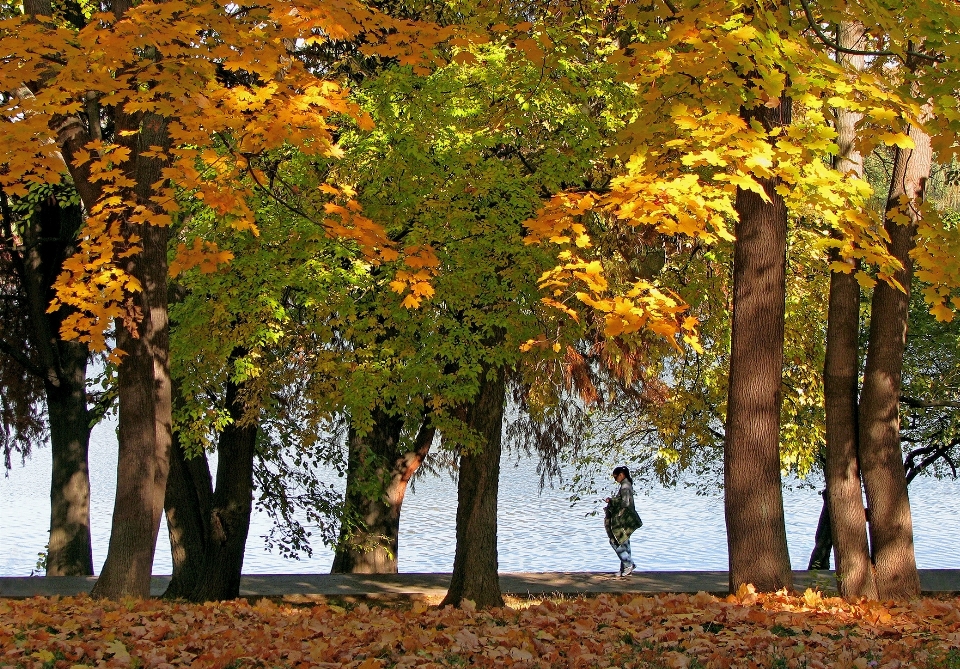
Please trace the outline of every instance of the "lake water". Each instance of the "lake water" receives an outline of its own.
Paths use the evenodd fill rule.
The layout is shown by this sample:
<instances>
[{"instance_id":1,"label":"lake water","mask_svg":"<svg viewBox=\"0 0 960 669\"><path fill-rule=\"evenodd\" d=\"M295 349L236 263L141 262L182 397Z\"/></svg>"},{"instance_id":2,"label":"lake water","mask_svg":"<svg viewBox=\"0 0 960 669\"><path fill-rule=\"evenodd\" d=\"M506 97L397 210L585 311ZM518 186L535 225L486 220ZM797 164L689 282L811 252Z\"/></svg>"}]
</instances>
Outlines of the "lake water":
<instances>
[{"instance_id":1,"label":"lake water","mask_svg":"<svg viewBox=\"0 0 960 669\"><path fill-rule=\"evenodd\" d=\"M498 549L501 572L574 571L615 571L619 562L607 543L600 516L587 515L596 508L592 500L571 506L566 492L558 488L540 491L534 462L505 456L500 481ZM640 570L723 570L727 565L722 496L699 496L691 489L638 484L636 503L645 526L633 536L634 558ZM50 450L38 449L23 467L17 462L7 477L0 477L0 576L28 576L47 541L49 516ZM421 478L404 502L400 535L399 568L400 572L450 572L454 561L456 485L446 474ZM925 568L960 568L956 537L960 528L960 482L918 479L910 486L918 567ZM91 513L95 563L98 574L106 557L114 497L117 446L114 422L97 425L91 438ZM262 537L270 528L270 520L258 513L252 521L244 565L244 573L328 573L332 562L332 551L321 545L316 545L311 559L291 560L265 550ZM794 570L806 568L822 501L815 490L803 488L784 491L789 549ZM153 573L166 575L172 570L165 525L161 531Z\"/></svg>"}]
</instances>

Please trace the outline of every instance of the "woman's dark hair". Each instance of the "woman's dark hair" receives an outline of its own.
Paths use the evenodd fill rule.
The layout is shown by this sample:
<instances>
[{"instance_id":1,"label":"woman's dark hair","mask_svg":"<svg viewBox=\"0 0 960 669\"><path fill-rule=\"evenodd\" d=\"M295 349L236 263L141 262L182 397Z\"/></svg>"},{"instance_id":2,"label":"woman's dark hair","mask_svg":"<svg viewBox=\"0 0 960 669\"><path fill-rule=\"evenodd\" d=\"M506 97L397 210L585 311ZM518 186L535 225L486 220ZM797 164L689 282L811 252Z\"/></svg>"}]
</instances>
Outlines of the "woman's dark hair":
<instances>
[{"instance_id":1,"label":"woman's dark hair","mask_svg":"<svg viewBox=\"0 0 960 669\"><path fill-rule=\"evenodd\" d=\"M632 479L629 471L627 467L623 466L617 466L613 471L612 475L615 477L620 473L624 474L625 478L632 484Z\"/></svg>"}]
</instances>

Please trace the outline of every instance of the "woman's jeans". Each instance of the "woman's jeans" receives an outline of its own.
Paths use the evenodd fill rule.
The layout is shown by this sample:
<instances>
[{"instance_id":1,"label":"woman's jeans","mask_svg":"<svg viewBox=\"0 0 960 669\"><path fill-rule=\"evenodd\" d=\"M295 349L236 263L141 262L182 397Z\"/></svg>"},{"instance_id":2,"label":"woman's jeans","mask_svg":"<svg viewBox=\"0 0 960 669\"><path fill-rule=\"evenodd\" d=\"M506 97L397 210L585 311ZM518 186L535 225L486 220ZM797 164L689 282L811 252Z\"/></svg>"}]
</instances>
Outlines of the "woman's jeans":
<instances>
[{"instance_id":1,"label":"woman's jeans","mask_svg":"<svg viewBox=\"0 0 960 669\"><path fill-rule=\"evenodd\" d=\"M630 542L629 537L625 543L618 545L611 538L610 543L614 550L617 554L621 561L621 567L620 571L621 573L628 568L632 566L632 562Z\"/></svg>"}]
</instances>

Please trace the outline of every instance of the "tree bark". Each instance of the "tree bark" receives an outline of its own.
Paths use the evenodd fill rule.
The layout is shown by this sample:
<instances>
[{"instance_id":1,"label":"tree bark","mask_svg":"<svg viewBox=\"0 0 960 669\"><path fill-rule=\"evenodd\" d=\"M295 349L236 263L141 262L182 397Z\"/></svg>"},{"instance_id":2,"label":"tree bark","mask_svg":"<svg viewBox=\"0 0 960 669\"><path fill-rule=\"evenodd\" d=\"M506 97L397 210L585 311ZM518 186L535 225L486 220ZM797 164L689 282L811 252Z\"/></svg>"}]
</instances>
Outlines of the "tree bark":
<instances>
[{"instance_id":1,"label":"tree bark","mask_svg":"<svg viewBox=\"0 0 960 669\"><path fill-rule=\"evenodd\" d=\"M175 432L171 448L169 473L165 497L165 507L173 570L171 581L163 596L167 599L187 599L199 581L206 553L206 539L209 533L208 524L212 509L213 483L206 455L202 453L188 459Z\"/></svg>"},{"instance_id":2,"label":"tree bark","mask_svg":"<svg viewBox=\"0 0 960 669\"><path fill-rule=\"evenodd\" d=\"M760 592L792 587L792 574L787 547L780 473L779 441L785 302L785 267L787 212L783 198L776 191L778 179L758 179L770 200L766 202L756 193L738 188L735 204L739 219L735 228L733 306L726 434L724 452L725 513L728 541L730 590L735 593L740 585L752 583ZM777 108L762 107L742 112L746 121L758 120L768 129L790 124L791 101L783 98Z\"/></svg>"},{"instance_id":3,"label":"tree bark","mask_svg":"<svg viewBox=\"0 0 960 669\"><path fill-rule=\"evenodd\" d=\"M824 400L826 431L826 451L824 508L829 510L829 524L836 556L836 574L839 592L845 599L878 598L868 545L858 453L859 316L860 290L855 274L859 268L855 261L843 259L834 248L830 253L830 262L845 262L851 265L848 272L831 271L824 373ZM838 153L833 166L842 173L863 178L863 158L856 149L856 126L863 114L844 109L836 109L836 122ZM838 39L843 46L857 47L864 32L859 24L841 24ZM864 57L842 54L837 59L856 69L862 69Z\"/></svg>"},{"instance_id":4,"label":"tree bark","mask_svg":"<svg viewBox=\"0 0 960 669\"><path fill-rule=\"evenodd\" d=\"M117 323L117 346L127 354L118 369L119 414L119 446L116 496L107 558L102 573L90 594L97 598L149 597L152 567L166 488L171 440L171 395L168 353L167 300L167 228L150 225L137 226L144 250L132 257L127 270L140 281L143 291L132 298L139 310L140 321L132 334L123 320Z\"/></svg>"},{"instance_id":5,"label":"tree bark","mask_svg":"<svg viewBox=\"0 0 960 669\"><path fill-rule=\"evenodd\" d=\"M218 462L215 489L207 522L204 558L198 579L189 597L191 601L200 602L233 599L238 598L244 553L252 507L253 483L253 466L258 428L257 423L244 420L245 409L241 395L241 387L229 380L226 387L226 400L232 422L225 426L218 440Z\"/></svg>"},{"instance_id":6,"label":"tree bark","mask_svg":"<svg viewBox=\"0 0 960 669\"><path fill-rule=\"evenodd\" d=\"M24 253L16 265L24 291L27 306L25 316L30 326L30 347L36 354L45 392L52 455L51 510L46 576L93 575L93 566L89 511L90 493L88 455L91 416L87 407L86 378L88 351L87 345L74 341L63 341L60 337L60 328L66 313L62 310L46 313L53 296L53 285L64 261L74 253L76 236L82 222L80 207L63 207L52 198L42 203L24 228Z\"/></svg>"},{"instance_id":7,"label":"tree bark","mask_svg":"<svg viewBox=\"0 0 960 669\"><path fill-rule=\"evenodd\" d=\"M435 432L434 428L423 424L411 451L404 451L401 443L402 417L394 417L379 409L374 413L374 425L371 432L359 437L354 429L350 429L347 481L343 521L331 573L398 573L399 530L401 509L408 483L429 452ZM359 519L359 525L355 527L350 518Z\"/></svg>"},{"instance_id":8,"label":"tree bark","mask_svg":"<svg viewBox=\"0 0 960 669\"><path fill-rule=\"evenodd\" d=\"M93 574L92 546L90 528L90 490L88 456L91 417L88 411L85 387L88 349L83 343L59 341L57 346L60 352L61 382L58 388L48 384L46 388L52 457L51 514L46 576L73 576Z\"/></svg>"},{"instance_id":9,"label":"tree bark","mask_svg":"<svg viewBox=\"0 0 960 669\"><path fill-rule=\"evenodd\" d=\"M153 560L166 489L172 433L168 322L167 250L169 231L167 227L125 221L122 229L127 239L140 238L141 251L127 258L125 270L139 281L142 290L129 298L130 312L116 323L117 347L127 354L118 369L119 415L118 479L108 555L102 574L91 592L92 596L114 599L127 596L148 598ZM114 114L118 141L130 148L130 157L124 165L126 175L134 184L130 194L136 203L152 210L158 208L151 200L155 183L162 180L163 161L140 154L152 146L168 147L170 142L166 120L152 113L128 114L119 110ZM124 5L114 2L114 12L122 11Z\"/></svg>"},{"instance_id":10,"label":"tree bark","mask_svg":"<svg viewBox=\"0 0 960 669\"><path fill-rule=\"evenodd\" d=\"M171 449L170 468L166 491L165 506L173 563L173 577L163 597L167 599L186 599L197 602L232 599L239 596L239 586L252 506L253 486L253 465L256 454L257 424L244 421L245 408L241 397L242 387L228 380L225 390L226 400L232 422L223 429L218 439L218 463L215 489L206 455L201 453L188 458L176 435ZM236 354L230 358L232 365Z\"/></svg>"},{"instance_id":11,"label":"tree bark","mask_svg":"<svg viewBox=\"0 0 960 669\"><path fill-rule=\"evenodd\" d=\"M825 505L829 509L832 538L836 553L838 589L843 598L856 599L863 597L876 599L877 593L869 552L860 475L857 407L859 316L859 285L853 271L849 273L831 272L824 377L824 394L826 429ZM831 259L840 259L832 252Z\"/></svg>"},{"instance_id":12,"label":"tree bark","mask_svg":"<svg viewBox=\"0 0 960 669\"><path fill-rule=\"evenodd\" d=\"M497 501L502 441L502 427L506 388L504 368L489 369L485 364L482 378L476 399L467 407L465 421L468 427L481 435L481 451L462 451L460 458L456 523L456 551L450 587L441 605L459 606L465 600L472 600L479 608L504 606L499 584L497 548Z\"/></svg>"},{"instance_id":13,"label":"tree bark","mask_svg":"<svg viewBox=\"0 0 960 669\"><path fill-rule=\"evenodd\" d=\"M917 208L922 200L932 161L930 139L920 128L911 127L909 133L915 144L915 149L896 149L885 226L890 239L888 248L904 267L893 275L905 290L899 290L880 280L874 290L868 348L859 411L860 461L869 514L870 538L879 596L884 599L904 599L919 596L920 587L914 552L912 522L899 431L899 403L903 357L906 339L912 272L912 261L909 254L914 246L919 214ZM906 224L899 224L892 218L899 209L902 195L910 200Z\"/></svg>"},{"instance_id":14,"label":"tree bark","mask_svg":"<svg viewBox=\"0 0 960 669\"><path fill-rule=\"evenodd\" d=\"M149 596L150 576L165 492L171 432L166 290L168 229L162 227L125 222L123 228L127 239L139 238L143 250L129 257L124 269L138 280L143 291L130 297L126 317L117 320L117 347L127 355L119 370L118 389L120 397L118 479L110 544L104 569L91 594L96 597ZM116 110L113 121L118 142L131 149L130 158L122 165L126 176L135 186L125 194L133 204L157 210L151 199L154 184L162 180L162 161L139 154L152 146L168 147L170 143L166 120L154 114ZM77 165L75 159L91 139L78 116L57 119L57 144L87 212L96 206L103 191L102 183L91 180L90 160ZM51 15L49 0L29 0L23 9L31 15ZM119 19L132 4L128 0L114 0L112 10Z\"/></svg>"}]
</instances>

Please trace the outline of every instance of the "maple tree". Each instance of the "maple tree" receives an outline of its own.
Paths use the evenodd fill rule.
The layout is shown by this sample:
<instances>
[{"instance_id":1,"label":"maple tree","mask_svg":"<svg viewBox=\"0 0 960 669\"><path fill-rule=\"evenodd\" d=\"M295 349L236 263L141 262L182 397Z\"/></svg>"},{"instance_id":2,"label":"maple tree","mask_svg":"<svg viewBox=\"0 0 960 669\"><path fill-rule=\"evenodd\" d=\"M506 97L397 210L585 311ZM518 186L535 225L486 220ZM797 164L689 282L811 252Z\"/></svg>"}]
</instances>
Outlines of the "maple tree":
<instances>
[{"instance_id":1,"label":"maple tree","mask_svg":"<svg viewBox=\"0 0 960 669\"><path fill-rule=\"evenodd\" d=\"M124 357L117 382L120 401L120 451L115 516L107 562L95 591L99 596L146 595L164 492L171 433L167 330L167 245L169 226L177 212L176 189L202 199L216 211L223 225L238 231L256 232L248 202L254 188L240 186L236 177L247 174L256 184L264 174L251 165L252 157L289 142L314 155L336 155L330 115L355 113L338 84L313 75L288 52L288 45L341 39L363 33L385 35L385 47L412 58L447 36L440 30L413 40L410 23L394 22L362 6L274 3L253 8L194 2L112 3L109 12L97 11L65 26L52 18L49 3L27 3L26 16L5 19L0 27L3 61L0 89L16 92L3 110L9 122L2 146L2 187L13 197L25 194L29 183L60 183L67 170L87 213L77 255L64 265L53 306L74 309L64 320L62 334L98 349L106 347L105 331L115 322L115 358ZM342 207L321 219L327 232L356 239L370 252L385 242L374 224ZM178 261L189 265L190 254Z\"/></svg>"},{"instance_id":2,"label":"maple tree","mask_svg":"<svg viewBox=\"0 0 960 669\"><path fill-rule=\"evenodd\" d=\"M931 13L911 12L890 19L897 32L874 51L881 56L870 76L829 59L833 45L818 22L860 21L864 26L887 25L870 10L852 3L803 5L796 16L782 4L671 4L632 8L628 16L637 25L658 27L623 47L613 58L621 67L621 77L635 86L643 106L621 135L621 152L627 170L611 182L609 192L565 194L532 225L542 239L557 238L583 224L580 215L587 210L611 213L626 225L651 225L663 233L689 235L709 243L730 238L728 222L735 219L748 226L757 214L757 235L786 226L786 210L807 215L839 233L839 255L876 267L881 282L891 282L901 263L886 246L887 232L862 204L870 191L863 181L830 171L823 158L836 150L827 107L832 105L864 111L872 134L859 137L858 148L866 154L881 142L908 150L914 146L907 129L920 121L924 96L934 96L943 112L932 117L940 123L937 147L948 159L955 132L954 44L944 37L944 27L956 24L955 8L944 2ZM779 490L778 418L780 414L780 316L765 326L770 348L765 356L767 372L747 382L750 392L738 390L731 370L730 402L748 402L754 389L766 388L742 417L731 403L726 409L728 460L739 451L736 443L746 444L753 476L730 460L729 472L744 488L740 495L727 486L733 581L751 580L771 589L789 581ZM926 292L935 311L945 318L953 284L951 261L941 252L957 242L926 209L922 225L939 242L919 246L916 255L937 287ZM742 263L757 262L760 273L744 286L759 286L766 280L782 297L782 233L771 244L742 254ZM916 57L913 45L921 43L936 55L936 67L924 68L917 77L920 95L879 64ZM613 312L617 297L599 303L570 280L563 285L584 304ZM792 99L793 125L762 121L779 107L787 118L786 98ZM756 425L761 415L766 426L759 434L743 433L744 442L729 432L735 424ZM759 561L743 542L756 530L765 537ZM782 310L779 296L757 312L762 317ZM763 221L763 211L782 197L776 218ZM646 314L620 309L637 327L645 322ZM740 232L734 250L751 241L751 232ZM758 323L738 329L747 337L757 334ZM767 500L760 506L746 503L755 494ZM862 270L855 275L869 285L875 280ZM749 515L761 507L772 510L761 518ZM583 257L569 243L571 258ZM756 371L740 365L742 374Z\"/></svg>"},{"instance_id":3,"label":"maple tree","mask_svg":"<svg viewBox=\"0 0 960 669\"><path fill-rule=\"evenodd\" d=\"M484 606L500 602L496 576L496 491L502 417L507 379L528 355L555 356L578 326L558 320L558 340L539 344L531 354L520 348L540 332L540 319L544 314L536 279L552 260L542 249L524 244L522 224L562 178L589 170L597 121L569 103L557 77L543 83L540 71L506 44L510 36L494 36L490 43L463 49L467 57L423 79L403 70L386 70L356 91L377 123L372 133L343 139L348 155L342 166L352 174L362 209L412 248L432 249L431 256L414 265L412 256L377 280L381 287L365 296L359 319L350 329L356 346L368 340L371 360L355 371L351 383L376 383L376 402L351 406L350 459L362 466L348 471L347 498L362 514L363 524L343 535L334 569L396 568L381 551L374 533L383 533L388 551L395 537L403 487L389 488L390 505L380 501L386 483L377 479L390 471L393 482L430 442L417 436L423 429L436 429L446 447L459 453L458 543L451 602L469 598ZM568 63L569 76L582 76L579 64ZM571 147L564 153L553 151L557 147ZM517 108L518 96L528 109ZM418 308L404 309L411 300Z\"/></svg>"},{"instance_id":4,"label":"maple tree","mask_svg":"<svg viewBox=\"0 0 960 669\"><path fill-rule=\"evenodd\" d=\"M903 598L919 595L920 586L913 548L912 522L901 452L899 410L902 368L913 267L910 256L921 215L919 211L932 164L932 149L929 136L916 122L907 130L914 146L896 149L885 219L890 253L900 261L901 267L892 277L897 286L882 282L874 288L871 304L870 332L858 413L860 442L858 449L865 494L870 515L869 531L872 555L879 596L887 598Z\"/></svg>"},{"instance_id":5,"label":"maple tree","mask_svg":"<svg viewBox=\"0 0 960 669\"><path fill-rule=\"evenodd\" d=\"M897 267L887 281L875 285L871 305L871 323L863 388L858 406L856 395L856 348L847 343L841 364L848 368L844 404L848 407L836 426L849 436L828 442L828 489L831 523L837 522L838 560L845 591L851 596L913 596L920 590L912 547L912 531L901 450L899 415L901 370L907 329L907 314L914 260L911 250L918 240L917 227L945 231L936 212L924 199L932 159L931 126L943 133L938 142L946 160L951 156L951 102L942 110L947 122L934 122L933 89L956 88L949 63L935 77L935 82L920 83L925 77L918 71L938 69L938 61L955 57L948 46L943 51L941 19L955 25L952 8L938 6L931 17L908 16L898 28L906 33L887 36L893 44L902 39L898 67L884 61L895 53L883 52L875 63L895 72L902 95L913 104L913 115L904 129L909 138L895 147L884 218L890 254L897 259ZM934 283L924 291L938 318L952 318L944 304L951 291L950 268L932 269L922 272ZM850 341L856 338L856 289L847 278L846 324L836 332ZM860 475L870 510L870 549L876 577L867 565L867 550L860 499ZM864 47L875 46L877 37L853 23L854 39ZM952 243L941 231L938 244L917 247L920 258ZM925 52L911 45L920 43Z\"/></svg>"},{"instance_id":6,"label":"maple tree","mask_svg":"<svg viewBox=\"0 0 960 669\"><path fill-rule=\"evenodd\" d=\"M904 354L903 382L900 400L901 425L900 430L907 484L922 476L955 477L957 437L955 432L956 410L955 384L956 362L956 321L940 322L932 316L919 291L912 291L906 347ZM836 531L832 531L828 504L826 499L817 532L817 543L811 556L811 568L827 569ZM862 516L862 501L856 508L859 531L866 542L866 530ZM853 598L856 591L849 582L846 588L840 588L843 595ZM864 552L869 564L869 548L865 547ZM856 491L863 496L858 481ZM836 556L846 555L838 549Z\"/></svg>"},{"instance_id":7,"label":"maple tree","mask_svg":"<svg viewBox=\"0 0 960 669\"><path fill-rule=\"evenodd\" d=\"M191 249L198 239L217 242L220 258L208 254L203 264L176 272L178 299L171 307L172 374L178 390L174 414L175 435L165 506L174 558L174 578L166 594L201 600L237 597L252 501L277 521L269 542L289 555L311 550L308 534L293 512L305 510L308 522L324 527L320 538L332 544L331 530L339 497L315 472L321 462L342 470L339 445L322 435L334 425L355 360L348 340L337 331L351 319L355 294L368 288L369 264L355 247L327 236L317 222L299 213L297 192L315 191L329 164L289 150L272 157L272 191L261 194L255 207L259 235L237 237L216 228L216 217L207 206L194 202L189 218L177 232L177 243ZM212 480L205 452L216 449L218 456L217 482ZM216 567L215 554L226 562Z\"/></svg>"},{"instance_id":8,"label":"maple tree","mask_svg":"<svg viewBox=\"0 0 960 669\"><path fill-rule=\"evenodd\" d=\"M881 143L916 151L910 128L924 128L943 158L950 155L957 121L952 7L946 2L886 19L855 3L804 3L794 11L777 3L672 3L521 12L481 33L449 43L450 63L430 76L417 59L453 31L424 32L360 6L268 3L254 8L168 2L110 6L113 11L54 20L51 6L28 3L26 15L0 23L9 101L0 182L13 197L28 195L30 184L60 183L66 168L87 212L78 255L68 261L56 288L66 336L101 349L114 322L121 398L121 479L109 561L96 594L145 593L174 429L201 443L213 417L221 442L244 441L233 499L250 495L253 456L250 439L284 411L261 411L303 368L310 369L312 426L333 415L349 416L349 450L383 462L392 477L411 453L420 458L437 430L463 454L463 555L458 552L454 581L466 573L485 598L495 582L495 482L507 382L529 384L529 408L547 414L563 392L531 378L546 369L585 374L582 335L597 322L603 328L605 357L629 379L662 336L663 370L706 343L732 352L713 355L710 390L720 398L729 365L728 397L687 409L724 416L732 590L749 580L770 591L789 583L779 486L783 462L806 466L815 435L800 436L782 407L784 345L817 351L784 330L785 302L800 294L783 265L791 243L834 247L834 272L868 285L907 287L908 255L887 245L904 215L917 225L915 259L937 317L949 318L957 286L954 230L925 207L924 216L892 197L887 229L863 206L870 189L854 175L830 168L824 158L838 150L831 108L863 112L857 147L864 155ZM714 270L733 257L733 333L705 321L682 283L641 265L660 246L672 250L664 265L709 248ZM362 35L386 36L375 52L402 65L375 73L356 99L309 68L296 49ZM196 379L184 392L183 418L174 424L167 338L167 264L171 231L178 235L171 273L202 275L180 315L182 380ZM866 73L837 58L819 20L867 25L875 65ZM389 483L401 502L405 482L364 480L360 485L344 530L390 535L400 510L395 500L382 527L356 510ZM295 210L298 226L277 226L271 245L294 241L286 257L255 241L273 222L264 201L280 198ZM280 275L300 261L324 266L300 285ZM341 253L318 249L311 240L327 234L349 239ZM888 65L929 54L911 75ZM241 549L248 504L229 535ZM196 398L212 387L218 399L212 409ZM787 368L815 388L800 363ZM455 603L475 596L468 588L451 593ZM309 296L284 302L280 295L301 289ZM236 545L226 574L239 575ZM301 323L288 324L293 311L310 313ZM310 174L294 184L285 168ZM470 538L484 539L483 550L468 549ZM229 259L235 269L207 274ZM779 448L785 426L792 451ZM202 215L183 203L203 201ZM469 506L480 510L472 531ZM936 113L920 114L929 98Z\"/></svg>"},{"instance_id":9,"label":"maple tree","mask_svg":"<svg viewBox=\"0 0 960 669\"><path fill-rule=\"evenodd\" d=\"M838 587L843 596L876 598L877 592L867 541L858 456L859 338L860 286L855 275L860 264L854 259L844 260L837 249L830 250L831 263L840 263L845 272L835 268L830 275L829 304L824 365L824 409L826 421L824 471L825 478L824 507L829 523L831 543L836 546ZM863 157L856 146L856 123L862 120L862 112L840 108L835 111L838 150L833 162L840 173L864 178ZM857 49L864 46L862 25L844 22L837 30L837 45L842 48ZM853 72L864 69L864 56L847 54L838 49L837 60L848 63ZM827 534L818 528L818 535L822 538Z\"/></svg>"}]
</instances>

